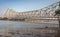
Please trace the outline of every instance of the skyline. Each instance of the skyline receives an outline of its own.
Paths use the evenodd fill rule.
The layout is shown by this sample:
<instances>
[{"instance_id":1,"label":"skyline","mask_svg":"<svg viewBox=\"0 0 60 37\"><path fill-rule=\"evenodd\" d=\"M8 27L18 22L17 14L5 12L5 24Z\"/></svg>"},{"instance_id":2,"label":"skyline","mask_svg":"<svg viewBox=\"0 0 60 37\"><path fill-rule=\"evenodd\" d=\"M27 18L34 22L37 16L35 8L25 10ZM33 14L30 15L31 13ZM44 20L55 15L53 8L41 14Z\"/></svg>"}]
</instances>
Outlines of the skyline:
<instances>
[{"instance_id":1,"label":"skyline","mask_svg":"<svg viewBox=\"0 0 60 37\"><path fill-rule=\"evenodd\" d=\"M14 11L21 12L34 10L40 9L50 5L59 1L60 0L0 0L0 12L1 10L0 15L3 15L6 11L9 7L10 8L14 10Z\"/></svg>"}]
</instances>

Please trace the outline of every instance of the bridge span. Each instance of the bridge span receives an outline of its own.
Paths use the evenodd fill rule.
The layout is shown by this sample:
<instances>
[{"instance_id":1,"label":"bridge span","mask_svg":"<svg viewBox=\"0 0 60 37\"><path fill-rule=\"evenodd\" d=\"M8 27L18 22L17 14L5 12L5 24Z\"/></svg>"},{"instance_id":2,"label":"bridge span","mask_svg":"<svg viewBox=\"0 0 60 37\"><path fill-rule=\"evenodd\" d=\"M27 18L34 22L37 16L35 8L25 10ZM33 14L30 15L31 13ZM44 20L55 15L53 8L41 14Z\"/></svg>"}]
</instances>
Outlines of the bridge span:
<instances>
[{"instance_id":1,"label":"bridge span","mask_svg":"<svg viewBox=\"0 0 60 37\"><path fill-rule=\"evenodd\" d=\"M48 20L53 21L51 20L56 21L57 20L57 16L53 16L55 15L55 11L59 8L59 5L60 1L58 2L48 6L41 9L29 11L23 12L17 12L11 9L7 9L7 10L4 16L8 18L9 19L21 19L30 20L28 21L33 20L33 21L36 20L41 20L39 21L44 20Z\"/></svg>"}]
</instances>

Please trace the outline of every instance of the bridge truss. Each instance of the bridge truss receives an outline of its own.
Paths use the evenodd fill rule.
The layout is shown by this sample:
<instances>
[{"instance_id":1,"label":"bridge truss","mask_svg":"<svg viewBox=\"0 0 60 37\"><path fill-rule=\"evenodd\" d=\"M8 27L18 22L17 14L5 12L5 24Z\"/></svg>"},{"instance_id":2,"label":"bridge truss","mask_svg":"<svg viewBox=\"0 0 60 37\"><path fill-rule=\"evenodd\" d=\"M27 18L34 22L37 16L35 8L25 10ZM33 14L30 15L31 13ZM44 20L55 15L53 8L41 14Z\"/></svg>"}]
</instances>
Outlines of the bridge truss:
<instances>
[{"instance_id":1,"label":"bridge truss","mask_svg":"<svg viewBox=\"0 0 60 37\"><path fill-rule=\"evenodd\" d=\"M59 7L59 5L60 1L58 2L53 4L41 9L37 10L30 11L22 12L16 12L11 9L8 9L5 14L6 17L9 18L22 19L24 18L28 19L28 18L32 19L36 19L45 18L56 17L54 16L55 14L55 9L56 11Z\"/></svg>"}]
</instances>

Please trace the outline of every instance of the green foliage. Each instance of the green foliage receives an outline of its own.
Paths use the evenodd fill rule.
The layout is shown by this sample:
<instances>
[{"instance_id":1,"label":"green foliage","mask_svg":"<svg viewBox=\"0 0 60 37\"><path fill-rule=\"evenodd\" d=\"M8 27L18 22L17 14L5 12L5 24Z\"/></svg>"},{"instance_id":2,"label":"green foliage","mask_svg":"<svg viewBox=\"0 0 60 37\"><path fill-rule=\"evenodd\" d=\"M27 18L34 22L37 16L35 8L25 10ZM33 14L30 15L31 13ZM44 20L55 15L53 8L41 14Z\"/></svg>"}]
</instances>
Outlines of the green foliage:
<instances>
[{"instance_id":1,"label":"green foliage","mask_svg":"<svg viewBox=\"0 0 60 37\"><path fill-rule=\"evenodd\" d=\"M59 2L59 8L60 6L60 0Z\"/></svg>"},{"instance_id":2,"label":"green foliage","mask_svg":"<svg viewBox=\"0 0 60 37\"><path fill-rule=\"evenodd\" d=\"M59 2L59 10L58 8L55 12L55 16L56 15L60 16L60 0Z\"/></svg>"},{"instance_id":3,"label":"green foliage","mask_svg":"<svg viewBox=\"0 0 60 37\"><path fill-rule=\"evenodd\" d=\"M60 15L60 10L56 10L55 13L55 15Z\"/></svg>"}]
</instances>

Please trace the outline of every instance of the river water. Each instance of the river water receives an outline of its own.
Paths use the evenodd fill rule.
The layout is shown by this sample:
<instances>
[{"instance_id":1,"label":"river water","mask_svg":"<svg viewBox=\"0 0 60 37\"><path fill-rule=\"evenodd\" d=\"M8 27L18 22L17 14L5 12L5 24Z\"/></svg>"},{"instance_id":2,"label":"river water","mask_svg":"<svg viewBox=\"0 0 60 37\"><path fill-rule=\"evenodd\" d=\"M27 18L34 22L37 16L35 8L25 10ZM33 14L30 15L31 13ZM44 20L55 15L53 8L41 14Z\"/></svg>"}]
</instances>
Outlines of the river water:
<instances>
[{"instance_id":1,"label":"river water","mask_svg":"<svg viewBox=\"0 0 60 37\"><path fill-rule=\"evenodd\" d=\"M44 28L47 26L48 27L58 27L58 24L56 23L28 23L30 22L26 23L28 22L16 21L10 21L4 20L0 20L0 30L3 29L3 30L6 29L14 29L14 30L13 32L15 33L17 32L14 32L16 30L15 29L19 29L20 31L20 28L24 28L22 29L26 28L30 28L34 29L27 32L27 30L25 31L21 31L21 33L19 34L11 35L11 37L46 37L46 35L48 34L43 33L44 31L42 29L43 32L39 32L41 31L38 29L37 30L33 28ZM56 32L54 32L47 35L50 35L48 36L54 36ZM2 36L4 37L4 35ZM33 32L30 32L31 31ZM3 32L3 34L4 34L4 33ZM52 34L53 34L54 35L52 35Z\"/></svg>"},{"instance_id":2,"label":"river water","mask_svg":"<svg viewBox=\"0 0 60 37\"><path fill-rule=\"evenodd\" d=\"M42 28L43 28L47 26L50 27L58 27L58 24L56 23L37 23L39 24L35 23L30 23L17 21L12 21L0 20L0 29L13 28L11 29L22 28L39 28L37 27Z\"/></svg>"}]
</instances>

